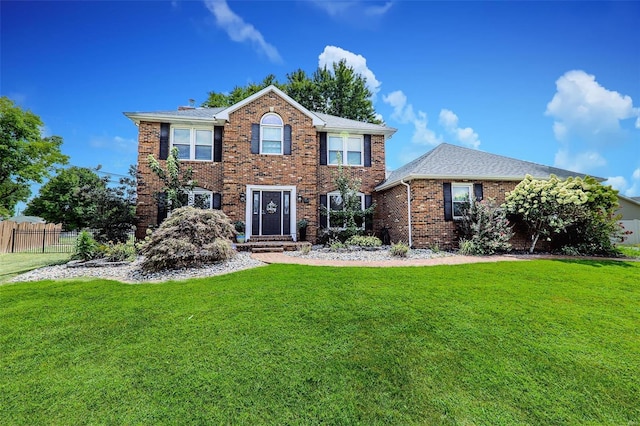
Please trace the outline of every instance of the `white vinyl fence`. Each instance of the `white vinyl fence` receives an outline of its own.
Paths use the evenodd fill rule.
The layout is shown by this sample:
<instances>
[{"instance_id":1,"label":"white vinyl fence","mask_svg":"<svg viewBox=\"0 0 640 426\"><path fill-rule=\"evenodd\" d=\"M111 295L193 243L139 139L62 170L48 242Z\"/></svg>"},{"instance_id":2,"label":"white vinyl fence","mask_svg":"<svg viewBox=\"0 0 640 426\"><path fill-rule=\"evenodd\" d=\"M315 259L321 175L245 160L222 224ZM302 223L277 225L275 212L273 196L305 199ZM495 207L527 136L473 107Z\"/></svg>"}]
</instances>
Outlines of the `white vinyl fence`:
<instances>
[{"instance_id":1,"label":"white vinyl fence","mask_svg":"<svg viewBox=\"0 0 640 426\"><path fill-rule=\"evenodd\" d=\"M619 223L624 227L626 231L630 231L632 234L625 235L625 239L622 245L629 245L640 244L640 220L637 219L633 220L623 220Z\"/></svg>"}]
</instances>

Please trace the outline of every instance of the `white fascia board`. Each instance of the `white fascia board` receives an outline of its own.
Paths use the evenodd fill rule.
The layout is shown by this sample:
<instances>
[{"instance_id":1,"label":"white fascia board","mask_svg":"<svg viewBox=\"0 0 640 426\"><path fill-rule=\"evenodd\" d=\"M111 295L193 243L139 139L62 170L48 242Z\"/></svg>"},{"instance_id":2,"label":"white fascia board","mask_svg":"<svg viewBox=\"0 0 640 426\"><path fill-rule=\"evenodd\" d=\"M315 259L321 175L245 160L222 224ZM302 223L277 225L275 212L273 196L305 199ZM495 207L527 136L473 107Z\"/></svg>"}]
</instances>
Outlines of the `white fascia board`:
<instances>
[{"instance_id":1,"label":"white fascia board","mask_svg":"<svg viewBox=\"0 0 640 426\"><path fill-rule=\"evenodd\" d=\"M215 115L216 119L229 121L229 114L261 97L269 92L273 92L284 99L290 104L299 110L308 117L311 118L314 126L321 126L326 123L316 115L301 105L285 93L273 85L269 86L233 105Z\"/></svg>"},{"instance_id":2,"label":"white fascia board","mask_svg":"<svg viewBox=\"0 0 640 426\"><path fill-rule=\"evenodd\" d=\"M348 128L343 127L339 128L335 128L324 126L316 126L317 131L331 133L340 133L344 132L361 135L367 134L384 135L386 139L390 139L397 130L392 128L384 129L376 129Z\"/></svg>"},{"instance_id":3,"label":"white fascia board","mask_svg":"<svg viewBox=\"0 0 640 426\"><path fill-rule=\"evenodd\" d=\"M525 176L485 176L463 175L427 175L411 174L398 179L383 183L375 188L376 191L380 191L391 188L400 184L402 180L409 182L415 180L442 180L459 181L463 180L486 181L514 181L519 182L523 180ZM532 176L536 179L548 179L548 177L538 177Z\"/></svg>"},{"instance_id":4,"label":"white fascia board","mask_svg":"<svg viewBox=\"0 0 640 426\"><path fill-rule=\"evenodd\" d=\"M169 122L173 124L189 124L200 125L205 124L224 125L224 122L216 117L214 119L208 118L194 117L174 116L170 115L142 114L125 112L123 114L133 121L137 126L141 121L152 122Z\"/></svg>"}]
</instances>

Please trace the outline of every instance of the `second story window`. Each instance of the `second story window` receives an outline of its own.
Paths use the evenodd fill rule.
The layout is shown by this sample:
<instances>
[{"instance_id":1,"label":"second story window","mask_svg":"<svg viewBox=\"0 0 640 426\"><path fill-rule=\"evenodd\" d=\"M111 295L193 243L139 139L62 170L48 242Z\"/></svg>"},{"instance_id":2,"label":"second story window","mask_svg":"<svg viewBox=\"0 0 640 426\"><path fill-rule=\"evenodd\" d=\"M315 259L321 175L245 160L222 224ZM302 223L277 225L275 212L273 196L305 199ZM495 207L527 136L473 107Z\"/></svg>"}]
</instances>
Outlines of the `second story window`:
<instances>
[{"instance_id":1,"label":"second story window","mask_svg":"<svg viewBox=\"0 0 640 426\"><path fill-rule=\"evenodd\" d=\"M213 161L213 129L204 129L184 127L173 127L171 134L171 146L178 148L180 159L190 160Z\"/></svg>"},{"instance_id":2,"label":"second story window","mask_svg":"<svg viewBox=\"0 0 640 426\"><path fill-rule=\"evenodd\" d=\"M358 166L363 166L364 139L363 136L355 135L348 136L338 135L328 135L328 164L333 165L337 165L341 159L343 165Z\"/></svg>"},{"instance_id":3,"label":"second story window","mask_svg":"<svg viewBox=\"0 0 640 426\"><path fill-rule=\"evenodd\" d=\"M264 154L283 155L283 121L277 114L270 113L263 116L260 123L260 153Z\"/></svg>"}]
</instances>

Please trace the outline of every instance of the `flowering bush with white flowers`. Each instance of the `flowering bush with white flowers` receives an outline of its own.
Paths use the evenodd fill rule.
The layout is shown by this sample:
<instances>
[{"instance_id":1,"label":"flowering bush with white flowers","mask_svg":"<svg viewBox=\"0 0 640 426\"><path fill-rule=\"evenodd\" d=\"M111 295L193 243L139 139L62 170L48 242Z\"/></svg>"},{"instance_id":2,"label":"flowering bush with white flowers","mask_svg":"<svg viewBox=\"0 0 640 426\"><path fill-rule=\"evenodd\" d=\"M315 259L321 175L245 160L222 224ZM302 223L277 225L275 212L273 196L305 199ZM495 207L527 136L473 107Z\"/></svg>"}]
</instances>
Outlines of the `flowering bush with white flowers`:
<instances>
[{"instance_id":1,"label":"flowering bush with white flowers","mask_svg":"<svg viewBox=\"0 0 640 426\"><path fill-rule=\"evenodd\" d=\"M549 180L539 180L528 175L507 195L503 206L505 211L517 220L522 221L528 228L532 242L530 252L534 250L539 238L543 237L555 244L559 248L571 246L583 254L614 254L615 249L609 240L618 232L618 227L615 212L618 207L617 192L608 186L604 186L592 177L560 179L552 174Z\"/></svg>"}]
</instances>

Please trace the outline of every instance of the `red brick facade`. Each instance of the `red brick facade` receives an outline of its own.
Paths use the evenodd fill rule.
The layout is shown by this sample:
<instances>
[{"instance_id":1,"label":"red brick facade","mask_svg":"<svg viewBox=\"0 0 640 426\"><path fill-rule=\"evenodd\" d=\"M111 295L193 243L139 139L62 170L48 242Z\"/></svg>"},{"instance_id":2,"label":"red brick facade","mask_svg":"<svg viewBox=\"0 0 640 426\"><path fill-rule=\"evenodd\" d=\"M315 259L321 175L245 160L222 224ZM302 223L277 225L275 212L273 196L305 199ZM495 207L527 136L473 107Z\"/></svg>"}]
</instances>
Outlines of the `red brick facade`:
<instances>
[{"instance_id":1,"label":"red brick facade","mask_svg":"<svg viewBox=\"0 0 640 426\"><path fill-rule=\"evenodd\" d=\"M320 165L320 135L309 116L274 92L268 92L231 113L223 129L221 162L181 160L181 164L191 166L198 186L213 192L222 194L222 210L234 221L240 220L247 223L247 233L250 233L246 206L251 201L246 187L294 187L296 196L291 202L295 210L295 221L305 218L309 223L307 230L307 239L314 242L317 236L319 215L319 196L335 190L332 180L333 173L338 169L334 166ZM160 122L141 121L139 125L139 154L138 161L141 180L138 190L138 203L137 212L140 219L139 236L143 236L148 226L157 224L157 207L152 195L160 189L160 183L148 166L148 154L158 158L160 146ZM286 125L291 125L292 131L291 155L264 155L251 153L251 140L252 124L260 123L262 116L270 112L278 114ZM385 179L385 135L371 135L371 167L343 167L353 176L362 179L361 192L376 196L373 189ZM292 223L292 232L295 232L295 223ZM302 202L296 201L300 196ZM243 202L241 194L245 194Z\"/></svg>"},{"instance_id":2,"label":"red brick facade","mask_svg":"<svg viewBox=\"0 0 640 426\"><path fill-rule=\"evenodd\" d=\"M439 180L419 179L410 182L411 192L411 219L412 243L415 248L433 248L448 249L457 248L457 239L455 231L455 221L445 221L443 184L452 180ZM388 228L392 242L402 241L406 243L409 239L407 196L407 187L400 184L381 192L378 196L378 208L375 218L375 224L378 229L384 226ZM483 200L493 199L498 204L504 203L506 192L513 190L518 182L512 181L478 181L456 180L455 183L482 183L483 189ZM512 240L512 244L516 250L528 249L527 240L519 233Z\"/></svg>"}]
</instances>

